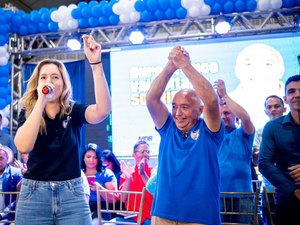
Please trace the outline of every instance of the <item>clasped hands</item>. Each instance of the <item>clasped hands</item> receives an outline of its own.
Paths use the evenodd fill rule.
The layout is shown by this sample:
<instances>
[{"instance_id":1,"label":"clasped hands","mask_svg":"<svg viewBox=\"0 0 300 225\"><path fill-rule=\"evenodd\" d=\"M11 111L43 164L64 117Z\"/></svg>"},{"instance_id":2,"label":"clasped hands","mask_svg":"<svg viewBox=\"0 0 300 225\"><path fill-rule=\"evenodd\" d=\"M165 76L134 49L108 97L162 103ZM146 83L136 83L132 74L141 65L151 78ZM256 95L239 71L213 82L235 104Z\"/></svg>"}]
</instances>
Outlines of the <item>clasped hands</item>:
<instances>
[{"instance_id":1,"label":"clasped hands","mask_svg":"<svg viewBox=\"0 0 300 225\"><path fill-rule=\"evenodd\" d=\"M191 63L190 59L189 54L184 48L180 46L177 46L173 48L169 54L168 59L170 64L176 68L177 69L182 69L190 65L191 65Z\"/></svg>"}]
</instances>

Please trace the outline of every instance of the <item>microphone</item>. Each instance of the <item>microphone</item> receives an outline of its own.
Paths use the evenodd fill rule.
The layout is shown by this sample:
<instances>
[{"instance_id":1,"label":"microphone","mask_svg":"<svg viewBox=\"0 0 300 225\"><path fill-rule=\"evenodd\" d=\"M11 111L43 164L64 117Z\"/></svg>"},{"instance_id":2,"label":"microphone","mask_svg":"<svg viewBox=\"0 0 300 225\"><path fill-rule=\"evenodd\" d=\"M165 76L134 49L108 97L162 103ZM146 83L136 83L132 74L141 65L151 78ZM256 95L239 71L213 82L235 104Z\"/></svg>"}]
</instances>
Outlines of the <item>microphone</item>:
<instances>
[{"instance_id":1,"label":"microphone","mask_svg":"<svg viewBox=\"0 0 300 225\"><path fill-rule=\"evenodd\" d=\"M49 94L51 94L53 90L52 89L50 86L47 85L42 88L42 93L46 95Z\"/></svg>"}]
</instances>

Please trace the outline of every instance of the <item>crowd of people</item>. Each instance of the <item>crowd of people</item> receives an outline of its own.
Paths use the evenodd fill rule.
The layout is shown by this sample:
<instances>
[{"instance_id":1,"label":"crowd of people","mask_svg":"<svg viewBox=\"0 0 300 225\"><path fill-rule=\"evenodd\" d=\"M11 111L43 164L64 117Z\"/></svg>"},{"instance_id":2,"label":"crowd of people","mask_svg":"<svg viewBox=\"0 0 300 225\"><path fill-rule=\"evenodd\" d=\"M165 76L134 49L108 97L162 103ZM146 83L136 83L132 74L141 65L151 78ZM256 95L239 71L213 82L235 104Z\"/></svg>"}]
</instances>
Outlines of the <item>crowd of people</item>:
<instances>
[{"instance_id":1,"label":"crowd of people","mask_svg":"<svg viewBox=\"0 0 300 225\"><path fill-rule=\"evenodd\" d=\"M152 83L146 95L146 105L155 127L161 138L159 149L157 169L149 166L150 154L149 143L140 139L133 145L132 158L136 161L134 166L122 160L120 162L110 149L102 150L96 143L88 143L80 156L80 130L83 124L98 124L107 117L111 109L110 94L103 70L101 58L101 46L89 35L83 35L84 51L93 73L95 96L95 103L89 105L75 102L72 98L72 89L69 76L62 62L52 59L43 60L37 66L29 80L27 90L22 99L22 108L18 120L18 128L14 141L0 132L0 175L1 192L17 191L21 192L16 205L16 195L11 203L5 198L0 198L0 203L6 207L16 208L16 214L0 214L1 221L15 219L15 225L41 224L66 225L83 225L98 224L96 181L99 189L108 190L140 191L147 186L141 218L141 225L201 224L218 225L222 222L233 223L241 222L251 224L251 218L244 216L221 216L219 211L224 211L226 206L220 199L222 192L253 192L253 177L251 165L258 166L268 191L276 191L276 202L271 202L271 208L275 210L274 220L276 225L292 225L300 222L300 75L290 76L284 84L285 92L283 99L274 93L264 100L265 114L271 119L262 129L256 128L248 111L227 92L225 82L219 79L213 85L200 73L192 65L189 54L182 46L176 46L170 51L166 65ZM194 89L183 89L178 91L173 98L171 112L161 98L172 76L178 69L182 70ZM138 217L127 218L105 212L102 217L115 223L136 222ZM133 206L132 199L123 197L124 205L129 211ZM263 198L263 224L269 225ZM16 159L17 149L21 156L21 161ZM289 114L283 115L286 111L285 102L289 108ZM100 199L102 205L106 204L104 197ZM246 208L246 202L242 202L242 207ZM112 199L116 197L112 192Z\"/></svg>"}]
</instances>

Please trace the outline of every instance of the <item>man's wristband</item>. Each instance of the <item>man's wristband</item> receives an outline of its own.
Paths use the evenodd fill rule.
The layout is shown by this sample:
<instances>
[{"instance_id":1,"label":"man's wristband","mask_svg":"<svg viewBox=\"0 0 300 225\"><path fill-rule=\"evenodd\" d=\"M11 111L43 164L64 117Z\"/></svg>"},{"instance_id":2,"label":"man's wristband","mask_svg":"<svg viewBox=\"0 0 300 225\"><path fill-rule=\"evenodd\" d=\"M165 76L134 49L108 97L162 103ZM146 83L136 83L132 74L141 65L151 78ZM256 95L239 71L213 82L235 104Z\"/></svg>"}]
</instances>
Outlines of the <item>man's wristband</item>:
<instances>
[{"instance_id":1,"label":"man's wristband","mask_svg":"<svg viewBox=\"0 0 300 225\"><path fill-rule=\"evenodd\" d=\"M91 65L95 65L103 63L101 62L103 61L99 61L94 63L88 63Z\"/></svg>"}]
</instances>

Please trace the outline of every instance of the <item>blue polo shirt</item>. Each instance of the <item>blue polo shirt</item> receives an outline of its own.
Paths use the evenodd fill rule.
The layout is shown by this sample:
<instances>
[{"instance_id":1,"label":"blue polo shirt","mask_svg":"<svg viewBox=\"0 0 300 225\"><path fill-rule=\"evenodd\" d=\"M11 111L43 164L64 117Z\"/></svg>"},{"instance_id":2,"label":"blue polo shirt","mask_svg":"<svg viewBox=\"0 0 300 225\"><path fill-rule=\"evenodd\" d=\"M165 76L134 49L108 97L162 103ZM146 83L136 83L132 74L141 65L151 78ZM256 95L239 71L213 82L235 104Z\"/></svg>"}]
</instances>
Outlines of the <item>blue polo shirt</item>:
<instances>
[{"instance_id":1,"label":"blue polo shirt","mask_svg":"<svg viewBox=\"0 0 300 225\"><path fill-rule=\"evenodd\" d=\"M163 127L158 131L161 137L161 141L159 151L159 157L157 177L157 187L155 192L151 215L179 222L198 223L212 225L220 224L219 207L219 169L217 157L217 153L223 139L224 133L224 127L223 122L219 131L214 133L209 130L202 118L200 118L195 126L185 135L177 128L172 118L171 113Z\"/></svg>"},{"instance_id":2,"label":"blue polo shirt","mask_svg":"<svg viewBox=\"0 0 300 225\"><path fill-rule=\"evenodd\" d=\"M225 135L224 141L223 141L218 155L218 159L220 167L221 186L221 192L253 192L252 186L251 167L250 165L252 157L252 151L253 141L255 133L248 135L243 132L242 127L235 129L230 132L226 132Z\"/></svg>"}]
</instances>

